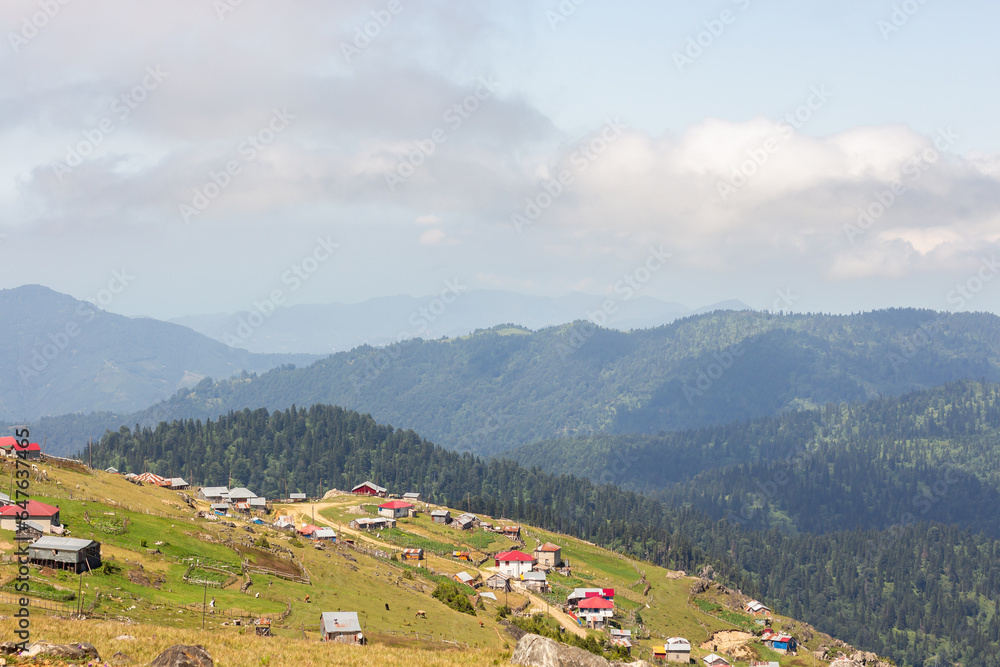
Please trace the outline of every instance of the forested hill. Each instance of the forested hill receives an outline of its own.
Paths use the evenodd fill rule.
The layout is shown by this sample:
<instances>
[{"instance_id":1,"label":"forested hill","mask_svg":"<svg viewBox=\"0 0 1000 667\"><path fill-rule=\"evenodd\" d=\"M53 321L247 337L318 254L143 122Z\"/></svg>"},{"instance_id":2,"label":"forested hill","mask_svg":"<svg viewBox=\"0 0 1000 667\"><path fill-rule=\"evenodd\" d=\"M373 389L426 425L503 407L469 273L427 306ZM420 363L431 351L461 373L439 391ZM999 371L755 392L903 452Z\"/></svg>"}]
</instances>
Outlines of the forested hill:
<instances>
[{"instance_id":1,"label":"forested hill","mask_svg":"<svg viewBox=\"0 0 1000 667\"><path fill-rule=\"evenodd\" d=\"M260 407L283 409L291 405L334 404L369 413L380 421L415 429L445 447L492 455L547 438L596 432L648 433L718 424L838 401L854 401L926 388L963 378L1000 379L1000 317L984 314L939 315L931 311L891 310L851 316L791 315L725 311L687 318L659 328L628 333L599 329L584 321L534 332L507 325L459 339L405 342L385 348L361 347L294 370L275 370L261 375L215 383L207 381L121 423L130 424L184 417L213 418L228 411Z\"/></svg>"},{"instance_id":2,"label":"forested hill","mask_svg":"<svg viewBox=\"0 0 1000 667\"><path fill-rule=\"evenodd\" d=\"M798 536L749 530L729 522L714 522L693 511L669 509L656 500L570 476L554 476L504 460L485 461L434 446L413 432L379 425L370 417L326 405L271 413L263 409L233 413L213 422L179 421L134 433L126 428L107 434L93 450L95 466L115 465L124 471L154 470L162 474L180 474L207 484L244 484L265 495L284 495L284 482L312 493L333 486L344 488L369 478L397 492L420 491L431 499L453 506L505 517L598 542L671 567L690 570L711 563L726 581L786 612L863 648L894 657L900 665L921 665L933 657L971 667L998 667L1000 658L1000 542L952 527L918 521L885 531L858 531Z\"/></svg>"},{"instance_id":3,"label":"forested hill","mask_svg":"<svg viewBox=\"0 0 1000 667\"><path fill-rule=\"evenodd\" d=\"M832 404L820 409L657 436L607 436L554 440L515 450L511 455L525 465L538 465L554 473L569 473L601 481L612 481L637 490L656 492L671 504L690 506L715 518L726 518L751 527L818 532L864 527L882 529L906 521L931 520L957 524L1000 537L1000 385L969 380L898 397L884 397L862 404Z\"/></svg>"}]
</instances>

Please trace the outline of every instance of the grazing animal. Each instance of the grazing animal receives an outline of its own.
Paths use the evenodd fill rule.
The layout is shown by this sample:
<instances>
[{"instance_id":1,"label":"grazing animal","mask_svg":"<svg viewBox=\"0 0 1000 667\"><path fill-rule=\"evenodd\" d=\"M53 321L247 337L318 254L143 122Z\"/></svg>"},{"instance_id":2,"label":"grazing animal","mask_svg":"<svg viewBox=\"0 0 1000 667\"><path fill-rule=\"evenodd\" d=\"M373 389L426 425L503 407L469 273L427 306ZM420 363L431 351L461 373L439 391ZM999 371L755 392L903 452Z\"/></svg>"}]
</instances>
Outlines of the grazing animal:
<instances>
[{"instance_id":1,"label":"grazing animal","mask_svg":"<svg viewBox=\"0 0 1000 667\"><path fill-rule=\"evenodd\" d=\"M388 603L385 603L385 608L388 612L390 609Z\"/></svg>"},{"instance_id":2,"label":"grazing animal","mask_svg":"<svg viewBox=\"0 0 1000 667\"><path fill-rule=\"evenodd\" d=\"M418 610L415 616L419 618L425 618L426 620L426 612L423 610Z\"/></svg>"}]
</instances>

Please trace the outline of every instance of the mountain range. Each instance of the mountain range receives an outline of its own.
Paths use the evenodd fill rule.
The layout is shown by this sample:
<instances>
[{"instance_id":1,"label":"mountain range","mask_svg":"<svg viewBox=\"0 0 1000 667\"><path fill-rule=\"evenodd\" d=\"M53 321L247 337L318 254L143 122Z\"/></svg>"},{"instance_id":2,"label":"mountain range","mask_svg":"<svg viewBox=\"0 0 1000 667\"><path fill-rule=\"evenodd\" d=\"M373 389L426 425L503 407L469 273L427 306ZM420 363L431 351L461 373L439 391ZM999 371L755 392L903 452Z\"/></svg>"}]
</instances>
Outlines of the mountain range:
<instances>
[{"instance_id":1,"label":"mountain range","mask_svg":"<svg viewBox=\"0 0 1000 667\"><path fill-rule=\"evenodd\" d=\"M305 353L326 354L349 350L362 345L383 346L413 338L431 339L456 337L503 322L512 322L532 330L587 319L600 310L608 297L575 292L561 297L545 297L490 290L469 290L457 281L449 281L441 294L418 298L405 295L377 298L358 303L304 304L270 310L265 306L260 309L235 313L185 316L170 320L228 345L260 353ZM622 331L656 327L686 316L718 310L750 310L749 306L735 299L696 309L646 296L618 300L614 313L607 315L606 326Z\"/></svg>"}]
</instances>

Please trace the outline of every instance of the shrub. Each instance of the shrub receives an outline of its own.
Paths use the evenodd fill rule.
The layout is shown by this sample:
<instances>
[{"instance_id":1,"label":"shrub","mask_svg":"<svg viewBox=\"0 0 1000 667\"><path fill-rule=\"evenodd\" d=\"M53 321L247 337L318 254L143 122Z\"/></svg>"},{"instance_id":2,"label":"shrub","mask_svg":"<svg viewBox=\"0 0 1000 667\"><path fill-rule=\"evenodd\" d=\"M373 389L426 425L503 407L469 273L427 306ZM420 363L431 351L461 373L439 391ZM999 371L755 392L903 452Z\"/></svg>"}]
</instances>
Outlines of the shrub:
<instances>
[{"instance_id":1,"label":"shrub","mask_svg":"<svg viewBox=\"0 0 1000 667\"><path fill-rule=\"evenodd\" d=\"M304 548L304 544L301 542L296 538L292 538L289 543L292 547L300 548Z\"/></svg>"},{"instance_id":2,"label":"shrub","mask_svg":"<svg viewBox=\"0 0 1000 667\"><path fill-rule=\"evenodd\" d=\"M475 610L465 593L454 583L443 581L439 583L431 595L457 611L475 616Z\"/></svg>"}]
</instances>

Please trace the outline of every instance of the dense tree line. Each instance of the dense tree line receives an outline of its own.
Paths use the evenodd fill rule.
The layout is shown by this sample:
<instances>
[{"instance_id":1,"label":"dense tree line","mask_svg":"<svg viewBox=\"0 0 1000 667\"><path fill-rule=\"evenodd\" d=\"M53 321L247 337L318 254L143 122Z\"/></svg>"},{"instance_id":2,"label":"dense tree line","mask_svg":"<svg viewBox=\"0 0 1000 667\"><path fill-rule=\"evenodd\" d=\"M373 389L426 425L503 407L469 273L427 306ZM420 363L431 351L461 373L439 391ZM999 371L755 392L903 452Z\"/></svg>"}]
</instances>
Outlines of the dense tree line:
<instances>
[{"instance_id":1,"label":"dense tree line","mask_svg":"<svg viewBox=\"0 0 1000 667\"><path fill-rule=\"evenodd\" d=\"M729 521L714 521L696 509L670 507L650 497L566 475L553 475L506 460L485 460L439 448L412 432L378 424L369 416L319 404L309 409L294 408L270 413L264 409L233 412L215 421L186 420L107 433L94 451L95 465L187 476L199 484L243 484L264 495L285 496L285 489L313 494L330 487L348 488L368 478L397 492L418 491L435 501L476 512L505 517L587 539L669 567L688 570L710 563L727 582L770 603L781 612L797 617L860 647L890 656L902 664L921 665L933 657L961 661L968 667L1000 666L1000 543L978 533L916 519L882 531L860 529L816 535L751 530Z\"/></svg>"},{"instance_id":2,"label":"dense tree line","mask_svg":"<svg viewBox=\"0 0 1000 667\"><path fill-rule=\"evenodd\" d=\"M569 473L658 495L671 505L692 507L715 519L724 518L757 529L778 527L787 532L822 532L858 528L884 528L914 520L953 523L1000 537L1000 385L966 380L899 397L884 397L865 403L828 405L824 408L658 436L602 436L555 440L516 450L511 455L525 465L538 465L552 472Z\"/></svg>"}]
</instances>

